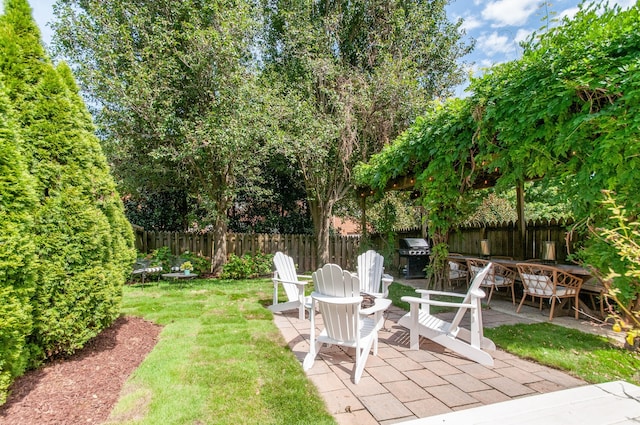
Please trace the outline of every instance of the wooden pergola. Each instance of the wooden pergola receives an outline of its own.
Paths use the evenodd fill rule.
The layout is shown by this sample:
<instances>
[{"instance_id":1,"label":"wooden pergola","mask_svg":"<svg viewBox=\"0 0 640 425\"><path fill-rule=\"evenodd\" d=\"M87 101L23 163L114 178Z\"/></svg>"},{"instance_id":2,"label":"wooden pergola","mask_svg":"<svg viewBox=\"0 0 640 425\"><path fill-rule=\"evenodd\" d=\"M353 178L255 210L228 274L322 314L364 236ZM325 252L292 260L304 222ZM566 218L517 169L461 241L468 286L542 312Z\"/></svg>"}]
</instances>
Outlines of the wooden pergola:
<instances>
[{"instance_id":1,"label":"wooden pergola","mask_svg":"<svg viewBox=\"0 0 640 425\"><path fill-rule=\"evenodd\" d=\"M516 203L518 230L522 251L525 252L526 248L526 223L524 211L524 180L516 186ZM390 180L385 187L384 192L391 191L414 191L416 179L414 175L403 175ZM480 173L472 185L472 189L485 189L494 186L501 175L497 168L491 173ZM361 226L364 235L366 232L366 198L375 194L375 191L370 188L360 187L356 189L361 200L362 217ZM419 193L415 193L415 198L419 197Z\"/></svg>"}]
</instances>

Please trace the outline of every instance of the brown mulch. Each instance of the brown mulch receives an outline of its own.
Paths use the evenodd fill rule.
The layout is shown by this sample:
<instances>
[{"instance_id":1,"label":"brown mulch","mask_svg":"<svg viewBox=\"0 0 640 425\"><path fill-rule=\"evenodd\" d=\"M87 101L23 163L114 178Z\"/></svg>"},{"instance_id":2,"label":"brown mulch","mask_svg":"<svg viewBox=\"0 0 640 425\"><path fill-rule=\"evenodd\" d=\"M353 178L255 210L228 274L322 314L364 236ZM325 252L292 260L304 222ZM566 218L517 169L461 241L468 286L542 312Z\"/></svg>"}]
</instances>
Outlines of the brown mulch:
<instances>
[{"instance_id":1,"label":"brown mulch","mask_svg":"<svg viewBox=\"0 0 640 425\"><path fill-rule=\"evenodd\" d=\"M119 317L112 326L93 339L80 351L64 359L58 359L46 364L40 369L28 372L13 383L7 402L0 407L0 425L52 425L99 424L106 421L119 396L125 381L154 347L161 329L159 325L134 317Z\"/></svg>"}]
</instances>

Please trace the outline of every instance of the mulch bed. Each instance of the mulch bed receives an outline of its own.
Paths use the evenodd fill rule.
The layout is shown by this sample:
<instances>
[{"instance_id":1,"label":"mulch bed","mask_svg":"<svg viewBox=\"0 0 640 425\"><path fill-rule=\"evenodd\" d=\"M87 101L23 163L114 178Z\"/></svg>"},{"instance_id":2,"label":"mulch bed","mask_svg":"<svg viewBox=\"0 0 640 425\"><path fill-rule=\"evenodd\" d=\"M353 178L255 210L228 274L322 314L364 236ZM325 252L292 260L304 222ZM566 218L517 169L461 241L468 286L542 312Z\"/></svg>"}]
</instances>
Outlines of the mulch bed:
<instances>
[{"instance_id":1,"label":"mulch bed","mask_svg":"<svg viewBox=\"0 0 640 425\"><path fill-rule=\"evenodd\" d=\"M0 407L0 424L13 425L84 424L99 424L106 421L120 394L123 384L154 347L161 329L159 325L134 317L120 317L114 324L88 343L82 350L69 357L54 360L37 370L28 372L13 383L7 402Z\"/></svg>"}]
</instances>

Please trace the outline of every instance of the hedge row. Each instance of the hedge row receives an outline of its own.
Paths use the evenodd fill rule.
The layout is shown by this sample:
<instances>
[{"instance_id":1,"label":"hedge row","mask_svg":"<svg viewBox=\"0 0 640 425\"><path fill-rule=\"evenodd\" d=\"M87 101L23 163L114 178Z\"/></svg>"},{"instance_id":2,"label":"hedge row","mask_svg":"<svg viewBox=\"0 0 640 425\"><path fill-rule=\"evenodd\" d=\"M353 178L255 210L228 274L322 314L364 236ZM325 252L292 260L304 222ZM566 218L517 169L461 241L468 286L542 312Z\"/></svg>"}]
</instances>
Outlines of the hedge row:
<instances>
[{"instance_id":1,"label":"hedge row","mask_svg":"<svg viewBox=\"0 0 640 425\"><path fill-rule=\"evenodd\" d=\"M4 15L0 17L0 301L0 404L5 402L8 389L13 379L51 356L76 351L118 317L123 284L135 259L132 230L124 215L124 210L92 123L69 68L64 64L54 66L42 47L39 30L32 18L30 7L26 0L4 0Z\"/></svg>"}]
</instances>

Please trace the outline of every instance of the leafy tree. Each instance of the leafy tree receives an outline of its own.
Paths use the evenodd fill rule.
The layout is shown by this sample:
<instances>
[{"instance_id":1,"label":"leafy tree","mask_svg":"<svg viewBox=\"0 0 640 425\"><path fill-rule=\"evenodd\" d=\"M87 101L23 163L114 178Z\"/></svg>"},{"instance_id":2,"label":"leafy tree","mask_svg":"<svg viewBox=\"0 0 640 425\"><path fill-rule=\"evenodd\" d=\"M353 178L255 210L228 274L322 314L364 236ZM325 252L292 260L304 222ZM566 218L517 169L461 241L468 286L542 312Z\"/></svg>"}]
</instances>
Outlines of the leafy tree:
<instances>
[{"instance_id":1,"label":"leafy tree","mask_svg":"<svg viewBox=\"0 0 640 425\"><path fill-rule=\"evenodd\" d=\"M29 362L29 352L26 341L32 330L32 321L30 300L34 290L34 273L35 249L33 238L33 209L35 205L35 196L32 178L27 172L26 163L18 147L21 143L8 99L2 89L0 93L0 194L0 253L0 338L0 405L5 402L7 389L14 378L22 374Z\"/></svg>"},{"instance_id":2,"label":"leafy tree","mask_svg":"<svg viewBox=\"0 0 640 425\"><path fill-rule=\"evenodd\" d=\"M320 262L328 262L330 220L335 204L350 191L351 170L356 163L364 160L398 135L425 107L434 96L446 96L462 76L458 59L470 50L460 42L459 24L448 22L444 8L448 1L345 1L329 2L277 0L263 3L266 24L264 61L265 65L265 79L281 100L271 108L280 125L279 149L298 164L304 181L318 245L317 254Z\"/></svg>"},{"instance_id":3,"label":"leafy tree","mask_svg":"<svg viewBox=\"0 0 640 425\"><path fill-rule=\"evenodd\" d=\"M123 213L123 207L100 146L89 114L79 94L69 67L64 64L54 67L44 51L28 3L24 0L5 0L4 13L0 21L0 73L14 107L16 120L20 128L28 170L33 175L36 198L32 239L36 247L37 261L33 267L37 284L31 300L33 311L33 331L28 339L34 362L57 353L74 351L111 324L119 314L121 289L135 258L132 230Z\"/></svg>"},{"instance_id":4,"label":"leafy tree","mask_svg":"<svg viewBox=\"0 0 640 425\"><path fill-rule=\"evenodd\" d=\"M261 177L257 185L243 187L240 191L236 202L230 211L230 230L239 233L245 232L295 234L311 234L313 229L309 212L304 185L301 178L300 172L292 162L282 155L274 153L265 162Z\"/></svg>"},{"instance_id":5,"label":"leafy tree","mask_svg":"<svg viewBox=\"0 0 640 425\"><path fill-rule=\"evenodd\" d=\"M130 193L124 199L125 213L130 222L149 230L166 231L181 231L189 226L188 218L190 213L187 195L184 191L174 190L146 191L142 190L136 193Z\"/></svg>"},{"instance_id":6,"label":"leafy tree","mask_svg":"<svg viewBox=\"0 0 640 425\"><path fill-rule=\"evenodd\" d=\"M96 0L58 0L54 10L58 19L53 46L72 63L84 90L96 106L96 119L101 129L107 153L123 188L130 193L157 192L161 190L184 191L208 214L203 224L212 223L214 228L213 271L218 271L226 259L227 210L232 206L240 176L248 185L260 171L264 128L260 117L264 108L258 86L254 85L256 61L252 54L258 25L251 2L240 0L230 2L195 0L184 1L160 0L120 0L107 2Z\"/></svg>"}]
</instances>

